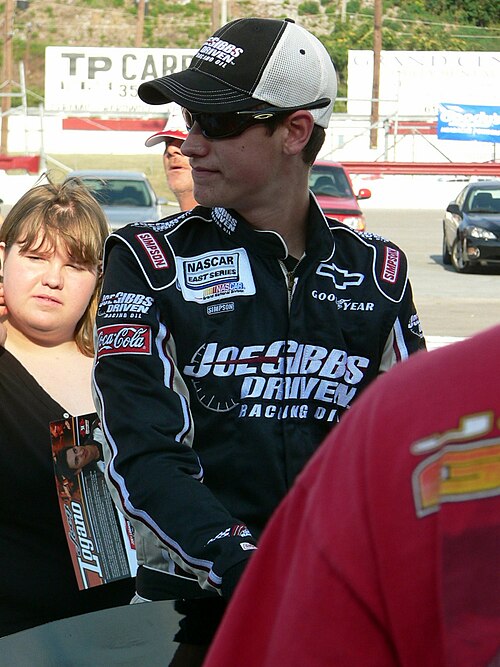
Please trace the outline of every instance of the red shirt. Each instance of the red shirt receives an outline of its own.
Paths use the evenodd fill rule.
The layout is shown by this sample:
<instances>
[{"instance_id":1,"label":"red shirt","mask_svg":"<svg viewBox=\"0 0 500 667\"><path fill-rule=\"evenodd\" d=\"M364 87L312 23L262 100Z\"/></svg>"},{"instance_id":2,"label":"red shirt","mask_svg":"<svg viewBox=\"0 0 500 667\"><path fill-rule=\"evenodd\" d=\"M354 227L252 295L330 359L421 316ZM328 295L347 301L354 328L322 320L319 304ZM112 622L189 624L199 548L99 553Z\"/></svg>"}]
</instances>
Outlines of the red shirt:
<instances>
[{"instance_id":1,"label":"red shirt","mask_svg":"<svg viewBox=\"0 0 500 667\"><path fill-rule=\"evenodd\" d=\"M373 383L338 425L298 478L297 483L273 516L233 598L204 667L486 667L500 664L500 630L500 326L473 338L430 353L420 352Z\"/></svg>"}]
</instances>

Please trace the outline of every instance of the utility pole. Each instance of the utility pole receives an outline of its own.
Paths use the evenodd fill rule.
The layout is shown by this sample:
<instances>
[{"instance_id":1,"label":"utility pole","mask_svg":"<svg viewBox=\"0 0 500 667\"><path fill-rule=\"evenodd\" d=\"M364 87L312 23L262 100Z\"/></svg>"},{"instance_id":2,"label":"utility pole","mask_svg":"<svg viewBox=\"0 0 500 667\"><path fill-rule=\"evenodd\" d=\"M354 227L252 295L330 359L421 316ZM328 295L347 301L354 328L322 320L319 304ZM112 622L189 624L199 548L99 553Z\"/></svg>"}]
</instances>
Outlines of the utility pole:
<instances>
[{"instance_id":1,"label":"utility pole","mask_svg":"<svg viewBox=\"0 0 500 667\"><path fill-rule=\"evenodd\" d=\"M142 47L144 26L145 8L146 0L138 0L138 14L136 30L135 47L139 48Z\"/></svg>"},{"instance_id":2,"label":"utility pole","mask_svg":"<svg viewBox=\"0 0 500 667\"><path fill-rule=\"evenodd\" d=\"M374 0L374 24L373 47L373 80L370 125L370 148L377 148L378 142L379 101L380 87L380 67L382 44L382 0Z\"/></svg>"},{"instance_id":3,"label":"utility pole","mask_svg":"<svg viewBox=\"0 0 500 667\"><path fill-rule=\"evenodd\" d=\"M347 0L341 0L341 21L343 24L346 20L347 6Z\"/></svg>"},{"instance_id":4,"label":"utility pole","mask_svg":"<svg viewBox=\"0 0 500 667\"><path fill-rule=\"evenodd\" d=\"M12 57L13 35L14 0L6 0L5 4L4 19L3 50L3 82L0 87L0 92L2 93L1 102L1 122L0 145L0 154L7 154L8 122L8 116L11 106L12 74Z\"/></svg>"},{"instance_id":5,"label":"utility pole","mask_svg":"<svg viewBox=\"0 0 500 667\"><path fill-rule=\"evenodd\" d=\"M221 27L227 23L228 19L228 11L227 0L221 0L221 6L220 25Z\"/></svg>"},{"instance_id":6,"label":"utility pole","mask_svg":"<svg viewBox=\"0 0 500 667\"><path fill-rule=\"evenodd\" d=\"M212 34L220 27L220 0L212 0L212 14L211 18L212 26Z\"/></svg>"},{"instance_id":7,"label":"utility pole","mask_svg":"<svg viewBox=\"0 0 500 667\"><path fill-rule=\"evenodd\" d=\"M230 3L228 6L228 0L212 0L212 16L211 18L212 30L213 33L228 22L228 10L230 13L231 9Z\"/></svg>"}]
</instances>

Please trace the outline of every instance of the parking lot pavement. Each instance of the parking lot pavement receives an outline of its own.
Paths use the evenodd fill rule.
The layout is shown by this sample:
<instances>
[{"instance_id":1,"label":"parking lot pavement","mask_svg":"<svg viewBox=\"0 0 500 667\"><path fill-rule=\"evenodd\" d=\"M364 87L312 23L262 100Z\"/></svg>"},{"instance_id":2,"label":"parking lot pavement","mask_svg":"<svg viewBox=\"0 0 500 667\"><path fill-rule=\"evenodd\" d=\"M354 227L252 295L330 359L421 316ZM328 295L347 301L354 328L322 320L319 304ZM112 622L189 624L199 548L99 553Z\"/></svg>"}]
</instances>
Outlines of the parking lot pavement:
<instances>
[{"instance_id":1,"label":"parking lot pavement","mask_svg":"<svg viewBox=\"0 0 500 667\"><path fill-rule=\"evenodd\" d=\"M439 336L434 336L426 336L427 349L430 351L444 346L450 344L457 342L464 339L465 337Z\"/></svg>"},{"instance_id":2,"label":"parking lot pavement","mask_svg":"<svg viewBox=\"0 0 500 667\"><path fill-rule=\"evenodd\" d=\"M409 276L412 284L414 300L420 317L426 338L435 337L438 345L442 339L467 337L500 322L500 270L495 270L459 275L453 268L442 264L442 220L444 210L448 202L444 202L442 209L374 209L366 211L367 231L378 234L397 243L407 255L409 263ZM425 192L421 192L422 202L426 201Z\"/></svg>"}]
</instances>

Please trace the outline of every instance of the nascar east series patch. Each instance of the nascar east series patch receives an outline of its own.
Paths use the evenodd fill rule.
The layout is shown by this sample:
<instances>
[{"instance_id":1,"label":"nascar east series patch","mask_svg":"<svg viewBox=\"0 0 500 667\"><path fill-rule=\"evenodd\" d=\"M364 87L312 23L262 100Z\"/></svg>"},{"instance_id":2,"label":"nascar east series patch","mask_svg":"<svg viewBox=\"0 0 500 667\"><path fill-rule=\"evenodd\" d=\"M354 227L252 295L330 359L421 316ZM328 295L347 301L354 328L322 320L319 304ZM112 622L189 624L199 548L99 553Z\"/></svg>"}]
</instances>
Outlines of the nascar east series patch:
<instances>
[{"instance_id":1,"label":"nascar east series patch","mask_svg":"<svg viewBox=\"0 0 500 667\"><path fill-rule=\"evenodd\" d=\"M176 257L177 277L180 288L186 301L201 303L212 302L227 298L255 295L256 290L247 253L242 247L231 251L214 251L191 257Z\"/></svg>"}]
</instances>

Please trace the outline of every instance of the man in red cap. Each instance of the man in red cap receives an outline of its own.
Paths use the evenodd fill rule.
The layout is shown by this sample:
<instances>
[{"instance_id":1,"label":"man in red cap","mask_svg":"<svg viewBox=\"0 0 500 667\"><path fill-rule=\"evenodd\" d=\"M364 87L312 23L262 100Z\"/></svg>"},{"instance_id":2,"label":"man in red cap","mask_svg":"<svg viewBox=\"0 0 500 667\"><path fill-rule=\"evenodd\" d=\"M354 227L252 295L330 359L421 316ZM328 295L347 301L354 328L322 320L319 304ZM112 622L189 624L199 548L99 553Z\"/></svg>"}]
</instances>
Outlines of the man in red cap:
<instances>
[{"instance_id":1,"label":"man in red cap","mask_svg":"<svg viewBox=\"0 0 500 667\"><path fill-rule=\"evenodd\" d=\"M148 147L164 142L163 162L168 186L178 201L181 211L189 210L195 207L197 203L193 194L193 183L189 159L181 153L181 146L188 135L179 106L172 104L172 109L164 129L149 137L144 144Z\"/></svg>"}]
</instances>

